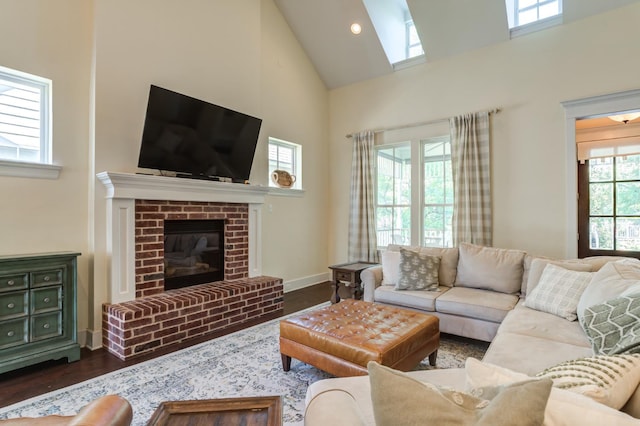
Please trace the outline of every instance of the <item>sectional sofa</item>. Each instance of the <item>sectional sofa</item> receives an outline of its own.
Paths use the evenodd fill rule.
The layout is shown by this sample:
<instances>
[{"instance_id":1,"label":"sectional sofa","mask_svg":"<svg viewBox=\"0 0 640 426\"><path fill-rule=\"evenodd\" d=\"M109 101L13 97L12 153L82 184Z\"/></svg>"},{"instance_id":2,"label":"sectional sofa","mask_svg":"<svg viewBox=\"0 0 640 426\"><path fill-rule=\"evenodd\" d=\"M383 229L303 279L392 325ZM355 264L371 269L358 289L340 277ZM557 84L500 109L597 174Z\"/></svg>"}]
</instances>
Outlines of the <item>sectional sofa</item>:
<instances>
[{"instance_id":1,"label":"sectional sofa","mask_svg":"<svg viewBox=\"0 0 640 426\"><path fill-rule=\"evenodd\" d=\"M602 369L601 362L619 362L618 358L595 357L597 336L585 325L593 309L619 297L640 294L640 262L634 259L607 257L561 260L532 256L522 251L463 244L458 248L445 249L391 246L382 255L382 264L363 271L364 300L423 311L440 317L440 331L491 342L482 361L469 360L465 369L418 371L407 373L407 377L468 392L473 384L480 386L503 385L538 375L554 376L557 381L563 381L552 369L567 370L570 378L578 374L563 363L571 360L584 359L596 364L594 372ZM545 424L640 424L640 355L625 355L630 363L629 370L606 380L607 385L596 385L596 393L615 393L616 403L595 399L587 392L574 392L554 386L544 413ZM369 376L322 380L310 386L307 393L306 424L374 424L374 405ZM439 258L437 280L426 290L399 289L398 281L401 267L407 267L402 262L406 250L421 253L428 259ZM615 390L599 389L611 385ZM640 352L637 347L630 352Z\"/></svg>"}]
</instances>

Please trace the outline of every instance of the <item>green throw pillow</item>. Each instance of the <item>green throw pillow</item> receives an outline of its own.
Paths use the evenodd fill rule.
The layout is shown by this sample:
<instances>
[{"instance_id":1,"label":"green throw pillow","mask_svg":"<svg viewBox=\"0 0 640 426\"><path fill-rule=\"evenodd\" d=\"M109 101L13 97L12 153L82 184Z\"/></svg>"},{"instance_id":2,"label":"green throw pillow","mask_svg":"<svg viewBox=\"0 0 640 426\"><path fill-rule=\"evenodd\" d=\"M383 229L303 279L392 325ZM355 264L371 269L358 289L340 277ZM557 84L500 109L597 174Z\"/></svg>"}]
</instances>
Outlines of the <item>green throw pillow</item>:
<instances>
[{"instance_id":1,"label":"green throw pillow","mask_svg":"<svg viewBox=\"0 0 640 426\"><path fill-rule=\"evenodd\" d=\"M551 380L534 380L516 383L491 389L482 389L483 393L490 396L491 400L483 399L457 391L438 387L432 384L418 381L403 373L370 361L368 365L374 414L376 426L429 425L445 426L450 425L462 426L471 425L496 426L517 425L521 426L542 425L546 406L552 384Z\"/></svg>"},{"instance_id":2,"label":"green throw pillow","mask_svg":"<svg viewBox=\"0 0 640 426\"><path fill-rule=\"evenodd\" d=\"M609 300L603 303L591 306L585 309L581 324L590 341L595 354L609 355L629 353L640 353L640 293Z\"/></svg>"},{"instance_id":3,"label":"green throw pillow","mask_svg":"<svg viewBox=\"0 0 640 426\"><path fill-rule=\"evenodd\" d=\"M438 274L441 258L437 256L432 256L427 254L405 249L400 249L400 261L398 281L395 290L427 290L434 291L438 290L439 283Z\"/></svg>"}]
</instances>

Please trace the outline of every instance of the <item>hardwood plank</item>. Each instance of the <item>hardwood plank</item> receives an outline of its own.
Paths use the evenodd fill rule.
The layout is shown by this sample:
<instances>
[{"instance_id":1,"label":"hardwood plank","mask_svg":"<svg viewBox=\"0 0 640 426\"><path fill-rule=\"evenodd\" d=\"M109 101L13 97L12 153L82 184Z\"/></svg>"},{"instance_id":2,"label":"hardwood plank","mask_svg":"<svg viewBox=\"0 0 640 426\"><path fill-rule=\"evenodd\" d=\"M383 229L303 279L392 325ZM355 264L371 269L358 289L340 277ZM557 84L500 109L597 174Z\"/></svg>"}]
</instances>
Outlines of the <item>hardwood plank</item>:
<instances>
[{"instance_id":1,"label":"hardwood plank","mask_svg":"<svg viewBox=\"0 0 640 426\"><path fill-rule=\"evenodd\" d=\"M254 321L250 321L239 326L233 326L221 331L189 340L127 361L122 361L102 348L94 351L85 348L81 348L81 360L68 364L65 359L46 362L5 373L0 375L0 408L5 406L90 379L94 377L132 365L224 335L292 313L328 301L330 297L331 289L330 282L325 282L284 294L284 308L282 312L272 314Z\"/></svg>"}]
</instances>

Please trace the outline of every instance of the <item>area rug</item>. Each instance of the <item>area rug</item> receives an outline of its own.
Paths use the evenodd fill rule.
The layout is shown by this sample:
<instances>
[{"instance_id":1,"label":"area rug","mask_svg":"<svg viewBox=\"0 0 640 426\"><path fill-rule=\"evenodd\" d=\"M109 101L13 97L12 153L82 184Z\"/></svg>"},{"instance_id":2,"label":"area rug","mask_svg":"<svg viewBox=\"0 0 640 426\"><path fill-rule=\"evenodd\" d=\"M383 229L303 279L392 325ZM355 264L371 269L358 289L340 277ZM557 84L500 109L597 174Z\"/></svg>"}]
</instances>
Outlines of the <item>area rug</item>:
<instances>
[{"instance_id":1,"label":"area rug","mask_svg":"<svg viewBox=\"0 0 640 426\"><path fill-rule=\"evenodd\" d=\"M292 426L303 425L304 399L307 387L314 382L331 376L315 368L294 359L289 373L282 370L278 339L279 335L279 319L277 319L104 375L0 409L0 419L20 417L36 417L53 414L72 415L89 402L105 394L119 394L130 402L134 411L133 425L144 425L162 401L167 401L275 395L281 395L283 404L283 424ZM462 367L467 357L482 358L486 347L484 343L442 335L436 368L449 368ZM431 369L426 358L416 369Z\"/></svg>"}]
</instances>

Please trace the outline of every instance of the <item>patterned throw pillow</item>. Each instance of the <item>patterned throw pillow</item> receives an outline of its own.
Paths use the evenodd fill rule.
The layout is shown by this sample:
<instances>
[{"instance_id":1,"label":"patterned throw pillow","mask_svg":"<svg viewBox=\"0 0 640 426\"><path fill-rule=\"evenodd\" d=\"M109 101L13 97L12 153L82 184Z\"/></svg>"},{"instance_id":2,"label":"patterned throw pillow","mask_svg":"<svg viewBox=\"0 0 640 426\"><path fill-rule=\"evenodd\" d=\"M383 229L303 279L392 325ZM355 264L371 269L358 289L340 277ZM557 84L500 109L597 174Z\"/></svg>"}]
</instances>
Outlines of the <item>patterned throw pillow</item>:
<instances>
[{"instance_id":1,"label":"patterned throw pillow","mask_svg":"<svg viewBox=\"0 0 640 426\"><path fill-rule=\"evenodd\" d=\"M640 353L640 293L609 300L585 309L581 324L591 343L594 353L610 355L625 353Z\"/></svg>"},{"instance_id":2,"label":"patterned throw pillow","mask_svg":"<svg viewBox=\"0 0 640 426\"><path fill-rule=\"evenodd\" d=\"M583 358L562 363L538 373L536 377L553 379L554 387L578 393L589 397L616 410L622 408L636 389L640 380L640 355L616 355L614 356L599 356Z\"/></svg>"},{"instance_id":3,"label":"patterned throw pillow","mask_svg":"<svg viewBox=\"0 0 640 426\"><path fill-rule=\"evenodd\" d=\"M582 272L569 270L549 263L545 268L538 284L527 296L525 300L525 306L541 311L550 313L564 318L570 321L576 320L577 316L576 312L578 303L583 292L590 282L592 276L592 272Z\"/></svg>"},{"instance_id":4,"label":"patterned throw pillow","mask_svg":"<svg viewBox=\"0 0 640 426\"><path fill-rule=\"evenodd\" d=\"M400 249L400 264L398 281L395 287L396 290L422 290L437 291L439 286L438 273L441 258L436 256L431 256L426 254L404 249Z\"/></svg>"}]
</instances>

